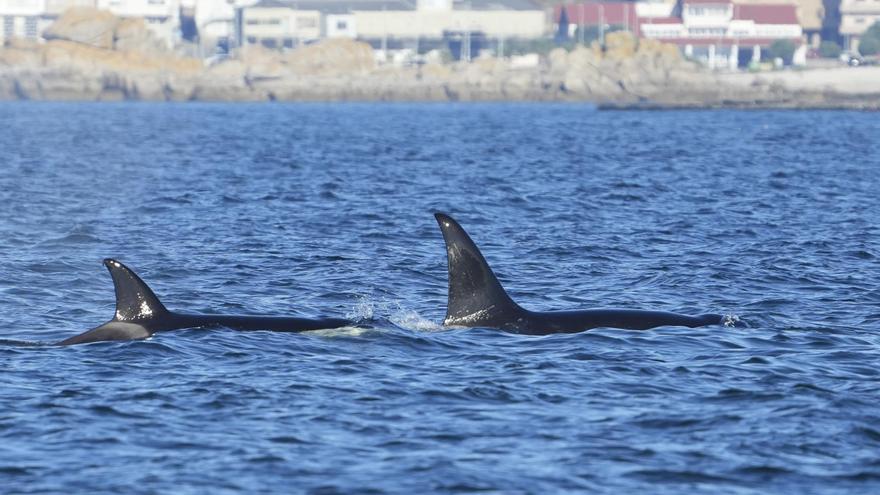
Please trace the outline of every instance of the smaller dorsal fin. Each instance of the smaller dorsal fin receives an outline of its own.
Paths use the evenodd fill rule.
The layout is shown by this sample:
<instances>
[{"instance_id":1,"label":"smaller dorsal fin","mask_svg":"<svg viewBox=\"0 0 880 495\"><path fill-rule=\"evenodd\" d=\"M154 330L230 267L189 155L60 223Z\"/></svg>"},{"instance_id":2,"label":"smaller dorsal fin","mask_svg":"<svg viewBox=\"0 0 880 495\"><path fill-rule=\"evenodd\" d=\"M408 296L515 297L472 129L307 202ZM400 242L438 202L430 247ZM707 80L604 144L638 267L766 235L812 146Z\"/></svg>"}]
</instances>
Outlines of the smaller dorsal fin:
<instances>
[{"instance_id":1,"label":"smaller dorsal fin","mask_svg":"<svg viewBox=\"0 0 880 495\"><path fill-rule=\"evenodd\" d=\"M510 298L485 260L480 251L463 228L453 218L441 213L434 213L439 224L446 244L448 267L448 298L447 313L443 324L473 326L501 326L515 319L525 311Z\"/></svg>"},{"instance_id":2,"label":"smaller dorsal fin","mask_svg":"<svg viewBox=\"0 0 880 495\"><path fill-rule=\"evenodd\" d=\"M109 258L104 260L104 264L109 270L114 282L116 297L116 312L114 320L121 321L143 321L169 313L153 292L136 274L120 262Z\"/></svg>"}]
</instances>

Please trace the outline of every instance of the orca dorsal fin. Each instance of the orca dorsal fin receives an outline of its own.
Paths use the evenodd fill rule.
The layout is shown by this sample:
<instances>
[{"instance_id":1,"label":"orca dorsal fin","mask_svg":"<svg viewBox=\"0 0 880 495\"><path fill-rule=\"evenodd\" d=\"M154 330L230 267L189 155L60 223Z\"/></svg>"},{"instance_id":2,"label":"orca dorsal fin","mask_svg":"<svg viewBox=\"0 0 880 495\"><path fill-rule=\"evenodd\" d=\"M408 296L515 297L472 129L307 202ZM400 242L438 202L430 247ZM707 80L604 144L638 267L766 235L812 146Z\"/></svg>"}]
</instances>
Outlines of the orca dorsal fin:
<instances>
[{"instance_id":1,"label":"orca dorsal fin","mask_svg":"<svg viewBox=\"0 0 880 495\"><path fill-rule=\"evenodd\" d=\"M166 309L153 292L136 274L123 264L113 259L104 259L104 264L110 272L114 283L116 296L116 311L114 320L121 321L144 321L168 313Z\"/></svg>"},{"instance_id":2,"label":"orca dorsal fin","mask_svg":"<svg viewBox=\"0 0 880 495\"><path fill-rule=\"evenodd\" d=\"M448 304L444 324L451 325L480 326L503 326L516 320L524 311L508 295L489 266L478 248L466 232L454 219L442 213L435 213L435 217L439 224L446 244L448 267Z\"/></svg>"}]
</instances>

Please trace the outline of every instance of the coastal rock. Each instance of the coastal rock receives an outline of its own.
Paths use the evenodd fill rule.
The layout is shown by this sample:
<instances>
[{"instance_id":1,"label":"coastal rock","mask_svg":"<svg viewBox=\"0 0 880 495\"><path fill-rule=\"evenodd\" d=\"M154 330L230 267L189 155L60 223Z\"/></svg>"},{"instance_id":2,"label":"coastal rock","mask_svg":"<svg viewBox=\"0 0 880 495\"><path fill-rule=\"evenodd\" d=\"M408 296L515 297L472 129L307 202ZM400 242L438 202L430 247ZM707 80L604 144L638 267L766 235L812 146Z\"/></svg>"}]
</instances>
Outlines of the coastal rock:
<instances>
[{"instance_id":1,"label":"coastal rock","mask_svg":"<svg viewBox=\"0 0 880 495\"><path fill-rule=\"evenodd\" d=\"M113 48L118 51L132 51L153 54L163 54L168 52L168 47L149 30L144 20L139 18L126 18L119 21L114 30L114 41Z\"/></svg>"},{"instance_id":2,"label":"coastal rock","mask_svg":"<svg viewBox=\"0 0 880 495\"><path fill-rule=\"evenodd\" d=\"M119 19L109 12L89 7L72 7L64 12L60 17L43 32L43 37L47 40L66 40L105 49L113 49L114 33Z\"/></svg>"},{"instance_id":3,"label":"coastal rock","mask_svg":"<svg viewBox=\"0 0 880 495\"><path fill-rule=\"evenodd\" d=\"M362 74L367 73L374 69L375 63L372 48L366 43L343 38L338 39L327 39L301 47L286 54L282 59L293 73L302 75L355 74Z\"/></svg>"},{"instance_id":4,"label":"coastal rock","mask_svg":"<svg viewBox=\"0 0 880 495\"><path fill-rule=\"evenodd\" d=\"M255 80L286 78L297 76L321 76L355 74L367 74L375 68L372 50L368 44L346 39L328 39L284 53L267 49L257 45L246 46L238 52L237 58L247 69L248 78Z\"/></svg>"},{"instance_id":5,"label":"coastal rock","mask_svg":"<svg viewBox=\"0 0 880 495\"><path fill-rule=\"evenodd\" d=\"M679 50L675 45L664 43L654 39L639 39L637 49L634 55L637 60L642 63L646 63L659 68L668 68L682 65L684 60Z\"/></svg>"},{"instance_id":6,"label":"coastal rock","mask_svg":"<svg viewBox=\"0 0 880 495\"><path fill-rule=\"evenodd\" d=\"M42 58L39 50L40 46L38 43L32 41L13 38L7 41L6 46L0 49L0 66L4 66L18 70L39 68L42 64Z\"/></svg>"},{"instance_id":7,"label":"coastal rock","mask_svg":"<svg viewBox=\"0 0 880 495\"><path fill-rule=\"evenodd\" d=\"M614 60L619 60L632 58L635 55L638 42L636 38L630 33L626 31L619 31L610 33L605 36L605 57Z\"/></svg>"},{"instance_id":8,"label":"coastal rock","mask_svg":"<svg viewBox=\"0 0 880 495\"><path fill-rule=\"evenodd\" d=\"M512 59L481 57L470 63L375 66L370 46L350 40L327 40L287 52L271 51L259 46L244 47L232 58L206 67L201 60L179 56L165 50L142 21L110 20L102 13L96 18L103 23L88 24L82 11L66 14L46 43L8 40L0 50L0 99L97 100L343 101L347 100L490 101L498 100L583 101L652 107L735 106L795 106L800 104L821 107L839 105L854 108L880 108L874 67L832 75L853 83L842 90L829 89L828 77L818 86L813 75L785 70L764 75L740 74L717 74L700 69L682 57L676 47L651 40L636 41L629 33L609 33L604 51L596 44L567 51L558 47L541 60L535 53L533 63L524 65ZM95 26L112 27L113 39L109 44L102 36L95 44L84 33Z\"/></svg>"}]
</instances>

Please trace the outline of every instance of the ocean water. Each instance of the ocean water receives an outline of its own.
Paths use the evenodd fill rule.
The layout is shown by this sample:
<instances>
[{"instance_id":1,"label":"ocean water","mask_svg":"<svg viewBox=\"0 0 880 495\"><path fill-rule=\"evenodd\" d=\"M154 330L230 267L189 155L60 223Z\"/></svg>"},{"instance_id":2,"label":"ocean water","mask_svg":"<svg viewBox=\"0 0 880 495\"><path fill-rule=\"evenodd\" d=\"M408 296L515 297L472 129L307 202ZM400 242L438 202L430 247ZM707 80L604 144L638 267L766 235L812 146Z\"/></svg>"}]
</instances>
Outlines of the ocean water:
<instances>
[{"instance_id":1,"label":"ocean water","mask_svg":"<svg viewBox=\"0 0 880 495\"><path fill-rule=\"evenodd\" d=\"M880 140L880 119L873 113L728 111L605 113L588 106L545 104L324 104L0 104L0 493L562 493L880 493ZM487 329L444 329L447 260L434 211L450 212L469 231L515 301L534 310L616 307L732 315L742 325L633 331L600 329L573 335L518 336ZM138 272L172 311L357 317L360 327L296 334L193 329L161 334L148 340L59 347L48 345L109 320L114 310L113 284L99 260L115 256Z\"/></svg>"}]
</instances>

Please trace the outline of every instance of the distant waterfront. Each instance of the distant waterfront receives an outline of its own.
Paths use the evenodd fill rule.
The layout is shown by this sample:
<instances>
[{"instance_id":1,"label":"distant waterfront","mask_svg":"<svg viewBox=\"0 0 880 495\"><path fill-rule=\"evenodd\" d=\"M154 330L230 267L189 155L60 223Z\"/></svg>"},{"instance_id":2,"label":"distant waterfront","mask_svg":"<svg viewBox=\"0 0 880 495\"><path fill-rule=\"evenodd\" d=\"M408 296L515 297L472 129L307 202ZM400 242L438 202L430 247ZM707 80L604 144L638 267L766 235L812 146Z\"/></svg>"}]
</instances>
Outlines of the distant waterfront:
<instances>
[{"instance_id":1,"label":"distant waterfront","mask_svg":"<svg viewBox=\"0 0 880 495\"><path fill-rule=\"evenodd\" d=\"M679 107L786 108L831 108L880 109L880 67L806 69L750 73L712 72L682 58L676 47L649 40L637 41L626 33L609 33L605 47L580 47L570 51L560 48L525 65L513 59L485 58L468 63L436 63L403 67L376 65L368 45L347 40L330 40L284 54L254 47L240 52L234 57L206 66L201 61L163 52L98 48L64 39L43 43L14 43L0 50L0 100L157 101L557 101L589 102L620 107L674 108Z\"/></svg>"}]
</instances>

